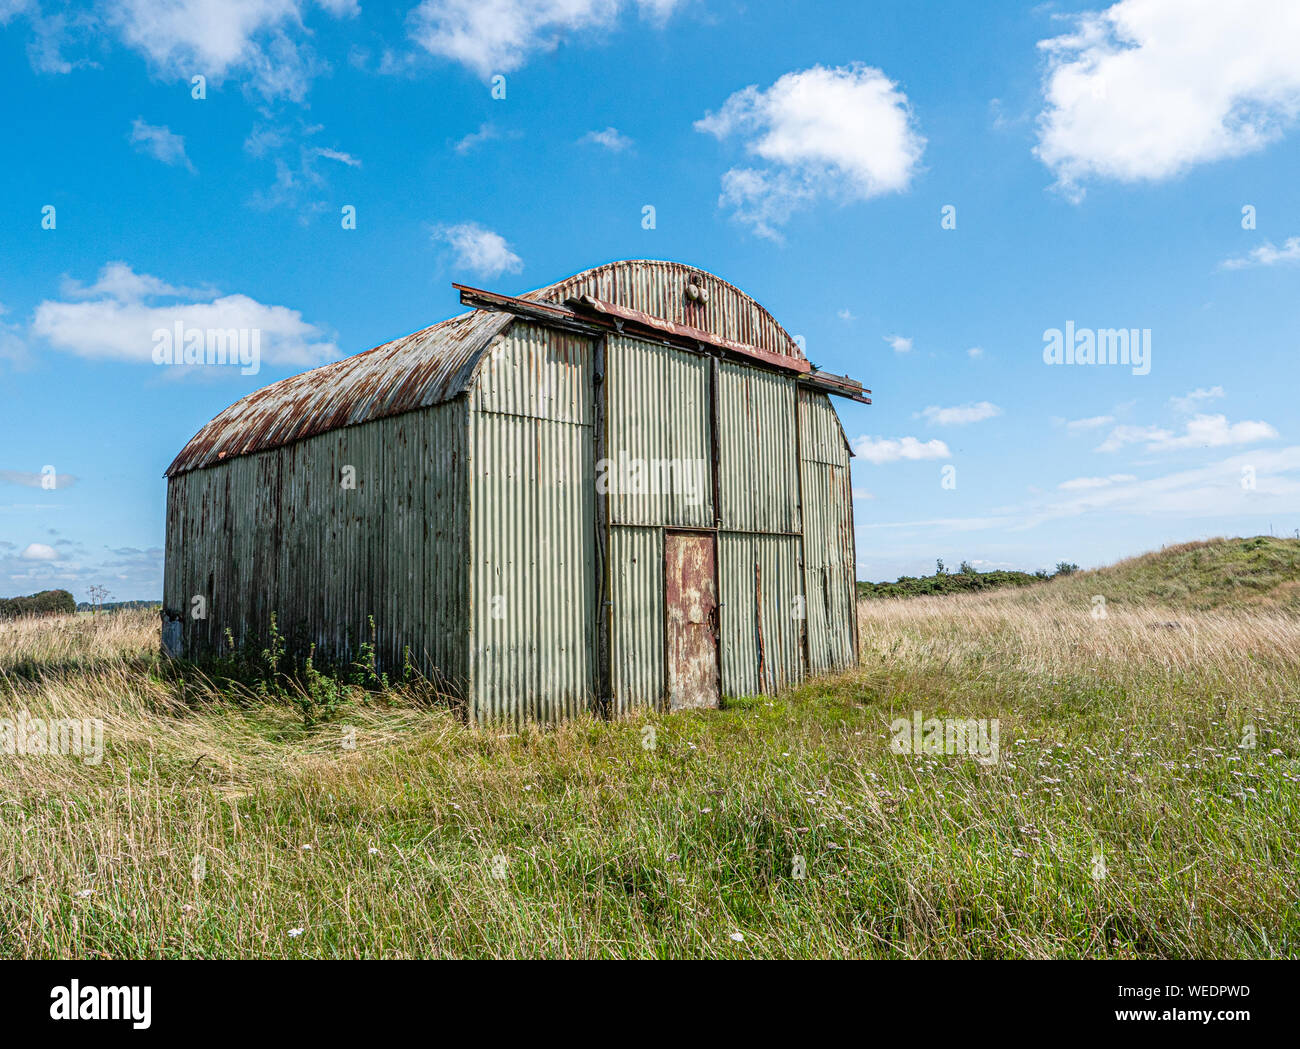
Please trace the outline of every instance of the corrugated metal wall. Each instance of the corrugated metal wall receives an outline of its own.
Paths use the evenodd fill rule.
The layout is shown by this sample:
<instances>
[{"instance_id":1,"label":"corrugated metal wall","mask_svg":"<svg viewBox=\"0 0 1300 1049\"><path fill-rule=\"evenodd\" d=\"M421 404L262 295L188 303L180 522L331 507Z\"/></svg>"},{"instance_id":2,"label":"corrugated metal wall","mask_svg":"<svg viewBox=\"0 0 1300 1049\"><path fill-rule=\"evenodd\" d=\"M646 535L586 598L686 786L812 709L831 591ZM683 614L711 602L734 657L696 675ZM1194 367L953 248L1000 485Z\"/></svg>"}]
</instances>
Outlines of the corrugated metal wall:
<instances>
[{"instance_id":1,"label":"corrugated metal wall","mask_svg":"<svg viewBox=\"0 0 1300 1049\"><path fill-rule=\"evenodd\" d=\"M719 569L721 594L722 680L724 694L739 695L773 691L804 677L803 639L805 626L802 575L799 562L800 537L725 533L719 536Z\"/></svg>"},{"instance_id":2,"label":"corrugated metal wall","mask_svg":"<svg viewBox=\"0 0 1300 1049\"><path fill-rule=\"evenodd\" d=\"M798 464L795 436L795 383L791 378L748 366L724 361L719 364L718 413L720 464L721 528L730 531L777 533L796 533L800 531Z\"/></svg>"},{"instance_id":3,"label":"corrugated metal wall","mask_svg":"<svg viewBox=\"0 0 1300 1049\"><path fill-rule=\"evenodd\" d=\"M640 708L659 709L666 692L664 649L664 536L663 529L613 526L611 530L611 672L614 714L621 715Z\"/></svg>"},{"instance_id":4,"label":"corrugated metal wall","mask_svg":"<svg viewBox=\"0 0 1300 1049\"><path fill-rule=\"evenodd\" d=\"M379 661L389 671L399 670L407 643L419 668L459 690L466 677L464 634L468 540L465 404L463 400L332 432L172 478L168 488L165 608L182 614L182 653L194 659L220 652L228 629L238 645L262 645L274 611L282 633L302 652L314 642L321 660L350 660L366 637L368 616L375 618ZM194 596L206 599L206 619L192 618ZM355 473L355 490L342 487L345 466Z\"/></svg>"},{"instance_id":5,"label":"corrugated metal wall","mask_svg":"<svg viewBox=\"0 0 1300 1049\"><path fill-rule=\"evenodd\" d=\"M609 401L606 456L610 462L610 523L678 527L711 527L715 522L712 502L710 417L711 383L707 358L637 339L618 336L607 339L606 380ZM643 480L642 491L629 490L639 479ZM666 472L688 470L685 484L680 473Z\"/></svg>"},{"instance_id":6,"label":"corrugated metal wall","mask_svg":"<svg viewBox=\"0 0 1300 1049\"><path fill-rule=\"evenodd\" d=\"M470 473L472 631L469 637L472 667L472 717L477 721L555 721L592 709L595 663L594 479L591 340L516 322L483 365L471 401L470 425L472 446Z\"/></svg>"},{"instance_id":7,"label":"corrugated metal wall","mask_svg":"<svg viewBox=\"0 0 1300 1049\"><path fill-rule=\"evenodd\" d=\"M802 497L804 512L804 562L807 611L809 663L814 672L850 666L854 661L855 567L854 563L852 498L849 456L840 425L827 395L818 392L799 390Z\"/></svg>"}]
</instances>

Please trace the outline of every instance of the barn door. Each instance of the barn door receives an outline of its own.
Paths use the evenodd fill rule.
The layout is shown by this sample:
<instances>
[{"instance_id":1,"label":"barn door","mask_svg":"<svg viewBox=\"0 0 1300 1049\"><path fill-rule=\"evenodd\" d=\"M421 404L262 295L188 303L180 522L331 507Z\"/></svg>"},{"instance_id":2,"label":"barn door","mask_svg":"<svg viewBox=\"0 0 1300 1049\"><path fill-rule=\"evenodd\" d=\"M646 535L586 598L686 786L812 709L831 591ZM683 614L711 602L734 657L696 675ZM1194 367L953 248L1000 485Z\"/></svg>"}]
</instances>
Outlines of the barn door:
<instances>
[{"instance_id":1,"label":"barn door","mask_svg":"<svg viewBox=\"0 0 1300 1049\"><path fill-rule=\"evenodd\" d=\"M668 704L671 710L696 707L717 707L719 703L718 620L714 537L710 534L667 532L665 536L665 602Z\"/></svg>"}]
</instances>

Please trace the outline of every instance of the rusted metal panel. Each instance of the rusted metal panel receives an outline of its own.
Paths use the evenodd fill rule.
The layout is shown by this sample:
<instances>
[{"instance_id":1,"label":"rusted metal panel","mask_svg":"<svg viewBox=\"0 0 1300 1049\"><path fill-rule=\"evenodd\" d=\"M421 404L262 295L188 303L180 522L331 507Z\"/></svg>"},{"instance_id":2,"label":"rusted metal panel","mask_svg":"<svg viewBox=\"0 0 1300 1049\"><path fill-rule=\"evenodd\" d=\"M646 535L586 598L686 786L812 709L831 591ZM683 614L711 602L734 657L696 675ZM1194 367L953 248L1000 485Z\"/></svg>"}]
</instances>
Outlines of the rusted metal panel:
<instances>
[{"instance_id":1,"label":"rusted metal panel","mask_svg":"<svg viewBox=\"0 0 1300 1049\"><path fill-rule=\"evenodd\" d=\"M719 706L718 624L715 537L711 534L666 532L665 537L665 638L667 661L668 706L670 710Z\"/></svg>"},{"instance_id":2,"label":"rusted metal panel","mask_svg":"<svg viewBox=\"0 0 1300 1049\"><path fill-rule=\"evenodd\" d=\"M542 413L540 398L515 397L492 387L489 372L481 373L478 401L528 409L527 414L509 414L480 407L470 413L472 455L470 464L472 716L476 722L554 722L594 708L596 584L593 552L594 516L593 429L590 420L591 347L567 343L563 363L557 363L555 335L516 330L508 341L504 370L511 375L550 376L556 391ZM547 368L530 371L537 362L547 362Z\"/></svg>"},{"instance_id":3,"label":"rusted metal panel","mask_svg":"<svg viewBox=\"0 0 1300 1049\"><path fill-rule=\"evenodd\" d=\"M607 343L606 383L609 391L609 423L606 456L597 466L597 481L610 495L610 523L678 527L708 527L714 524L711 475L709 366L706 358L624 336L612 336Z\"/></svg>"},{"instance_id":4,"label":"rusted metal panel","mask_svg":"<svg viewBox=\"0 0 1300 1049\"><path fill-rule=\"evenodd\" d=\"M612 526L610 532L610 567L611 583L610 606L612 713L621 715L640 709L660 709L666 696L664 633L664 534L662 529Z\"/></svg>"},{"instance_id":5,"label":"rusted metal panel","mask_svg":"<svg viewBox=\"0 0 1300 1049\"><path fill-rule=\"evenodd\" d=\"M633 309L673 324L688 326L777 355L801 361L806 359L796 343L771 314L749 295L715 275L679 263L655 260L623 260L596 267L531 293L523 298L563 303L586 294L605 303ZM694 283L704 294L695 300L688 295L688 285Z\"/></svg>"},{"instance_id":6,"label":"rusted metal panel","mask_svg":"<svg viewBox=\"0 0 1300 1049\"><path fill-rule=\"evenodd\" d=\"M720 450L720 475L721 527L725 530L778 533L797 533L800 529L799 494L795 415L796 388L793 380L770 372L722 361L719 367L718 426Z\"/></svg>"},{"instance_id":7,"label":"rusted metal panel","mask_svg":"<svg viewBox=\"0 0 1300 1049\"><path fill-rule=\"evenodd\" d=\"M190 441L165 472L169 477L233 458L292 443L308 437L445 402L465 391L481 355L493 338L513 322L509 315L476 312L449 319L416 333L347 358L277 382L246 396L219 414Z\"/></svg>"},{"instance_id":8,"label":"rusted metal panel","mask_svg":"<svg viewBox=\"0 0 1300 1049\"><path fill-rule=\"evenodd\" d=\"M849 666L854 658L855 575L852 496L848 446L837 417L825 394L809 391L799 391L802 501L804 512L804 559L809 659L812 671L821 671Z\"/></svg>"},{"instance_id":9,"label":"rusted metal panel","mask_svg":"<svg viewBox=\"0 0 1300 1049\"><path fill-rule=\"evenodd\" d=\"M466 674L463 639L468 600L466 577L468 538L465 401L461 400L431 409L348 428L173 477L169 482L164 607L180 617L182 654L194 658L225 652L228 631L236 646L262 646L269 632L271 614L297 656L315 643L319 662L351 660L366 640L373 615L379 666L391 673L401 669L408 644L413 664L454 691L463 691Z\"/></svg>"},{"instance_id":10,"label":"rusted metal panel","mask_svg":"<svg viewBox=\"0 0 1300 1049\"><path fill-rule=\"evenodd\" d=\"M725 533L719 534L719 570L721 585L722 682L725 695L742 695L771 692L804 677L804 635L806 619L799 537Z\"/></svg>"}]
</instances>

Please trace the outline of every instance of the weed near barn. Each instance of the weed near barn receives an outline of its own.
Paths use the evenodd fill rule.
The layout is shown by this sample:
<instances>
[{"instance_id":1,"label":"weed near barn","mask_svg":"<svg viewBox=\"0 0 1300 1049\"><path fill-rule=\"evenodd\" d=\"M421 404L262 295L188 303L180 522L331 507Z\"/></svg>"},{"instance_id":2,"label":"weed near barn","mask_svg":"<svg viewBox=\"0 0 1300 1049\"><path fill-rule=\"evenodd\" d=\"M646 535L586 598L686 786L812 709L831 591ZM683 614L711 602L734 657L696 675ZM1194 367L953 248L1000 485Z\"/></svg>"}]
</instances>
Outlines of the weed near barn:
<instances>
[{"instance_id":1,"label":"weed near barn","mask_svg":"<svg viewBox=\"0 0 1300 1049\"><path fill-rule=\"evenodd\" d=\"M775 697L735 699L723 710L604 723L584 719L550 731L472 731L410 688L351 692L328 719L306 723L293 702L264 700L254 688L169 672L155 662L157 619L138 612L0 626L1 705L36 717L103 718L105 759L95 766L71 757L0 755L0 954L7 956L904 956L1286 956L1300 951L1300 747L1300 620L1280 597L1292 583L1270 555L1272 586L1228 585L1217 569L1264 548L1203 552L1198 593L1153 602L1160 554L1130 573L1084 573L1023 590L861 604L862 666ZM999 720L1002 760L990 766L960 755L890 753L890 722L916 714ZM1101 577L1117 597L1100 620L1091 601ZM1205 590L1254 598L1197 609Z\"/></svg>"}]
</instances>

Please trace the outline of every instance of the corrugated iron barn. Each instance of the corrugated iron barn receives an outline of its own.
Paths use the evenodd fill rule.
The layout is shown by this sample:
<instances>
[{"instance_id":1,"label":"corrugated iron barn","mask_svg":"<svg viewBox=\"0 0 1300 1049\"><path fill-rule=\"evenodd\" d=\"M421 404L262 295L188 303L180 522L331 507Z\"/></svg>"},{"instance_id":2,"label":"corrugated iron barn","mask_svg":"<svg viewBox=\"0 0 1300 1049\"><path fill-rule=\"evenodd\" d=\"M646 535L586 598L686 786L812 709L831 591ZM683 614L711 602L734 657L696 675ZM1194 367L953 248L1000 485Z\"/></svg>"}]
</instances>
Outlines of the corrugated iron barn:
<instances>
[{"instance_id":1,"label":"corrugated iron barn","mask_svg":"<svg viewBox=\"0 0 1300 1049\"><path fill-rule=\"evenodd\" d=\"M266 636L272 615L296 651L314 643L319 660L350 661L371 634L383 669L401 669L405 658L459 696L472 721L552 721L587 710L615 716L638 708L715 707L723 696L774 690L807 674L848 665L856 653L855 563L850 449L828 393L870 403L860 383L814 370L792 337L755 300L716 276L674 262L621 260L516 298L456 285L471 311L380 347L265 387L227 408L193 438L168 469L164 642L173 654L200 659Z\"/></svg>"}]
</instances>

